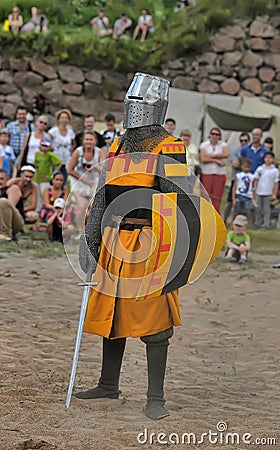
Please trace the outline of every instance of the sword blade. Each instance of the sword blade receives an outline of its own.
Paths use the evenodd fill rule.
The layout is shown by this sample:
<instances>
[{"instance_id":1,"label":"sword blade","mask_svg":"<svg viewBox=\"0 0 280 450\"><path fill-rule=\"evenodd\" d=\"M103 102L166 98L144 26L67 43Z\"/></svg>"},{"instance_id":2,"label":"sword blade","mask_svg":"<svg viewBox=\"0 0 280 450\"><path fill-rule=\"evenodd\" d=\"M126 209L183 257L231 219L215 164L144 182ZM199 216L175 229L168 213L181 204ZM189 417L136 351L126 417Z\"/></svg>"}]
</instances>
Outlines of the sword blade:
<instances>
[{"instance_id":1,"label":"sword blade","mask_svg":"<svg viewBox=\"0 0 280 450\"><path fill-rule=\"evenodd\" d=\"M77 334L75 347L72 365L71 373L68 390L66 400L66 409L68 409L70 405L72 394L75 378L77 367L80 347L82 339L83 330L88 301L91 286L95 286L98 284L90 282L92 276L92 272L87 274L86 281L84 285L80 315Z\"/></svg>"}]
</instances>

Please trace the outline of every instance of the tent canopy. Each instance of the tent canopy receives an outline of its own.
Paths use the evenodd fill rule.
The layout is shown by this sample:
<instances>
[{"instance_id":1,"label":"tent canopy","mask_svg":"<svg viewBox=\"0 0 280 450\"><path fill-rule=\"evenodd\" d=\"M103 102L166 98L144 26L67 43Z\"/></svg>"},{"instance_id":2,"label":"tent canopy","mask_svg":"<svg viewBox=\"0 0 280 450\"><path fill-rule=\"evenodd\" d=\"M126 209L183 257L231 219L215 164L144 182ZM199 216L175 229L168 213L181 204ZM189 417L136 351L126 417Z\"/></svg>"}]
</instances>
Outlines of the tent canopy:
<instances>
[{"instance_id":1,"label":"tent canopy","mask_svg":"<svg viewBox=\"0 0 280 450\"><path fill-rule=\"evenodd\" d=\"M213 106L207 105L206 110L207 112L220 128L230 131L237 131L250 132L254 128L259 128L263 131L269 131L271 127L273 122L274 116L260 117L255 117L238 114L223 110L219 108Z\"/></svg>"}]
</instances>

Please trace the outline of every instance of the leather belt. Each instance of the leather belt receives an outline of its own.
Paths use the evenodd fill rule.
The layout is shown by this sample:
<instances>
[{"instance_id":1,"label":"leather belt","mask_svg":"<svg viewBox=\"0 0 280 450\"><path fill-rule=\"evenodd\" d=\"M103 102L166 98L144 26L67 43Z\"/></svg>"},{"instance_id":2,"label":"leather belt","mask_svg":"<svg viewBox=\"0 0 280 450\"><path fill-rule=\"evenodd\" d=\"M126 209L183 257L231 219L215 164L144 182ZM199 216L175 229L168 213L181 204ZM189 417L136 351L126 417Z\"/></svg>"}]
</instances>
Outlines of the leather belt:
<instances>
[{"instance_id":1,"label":"leather belt","mask_svg":"<svg viewBox=\"0 0 280 450\"><path fill-rule=\"evenodd\" d=\"M112 215L112 221L117 223L119 226L124 225L128 225L128 224L132 225L136 225L151 226L151 223L149 219L141 218L131 218L129 217L123 218L120 216L118 216Z\"/></svg>"}]
</instances>

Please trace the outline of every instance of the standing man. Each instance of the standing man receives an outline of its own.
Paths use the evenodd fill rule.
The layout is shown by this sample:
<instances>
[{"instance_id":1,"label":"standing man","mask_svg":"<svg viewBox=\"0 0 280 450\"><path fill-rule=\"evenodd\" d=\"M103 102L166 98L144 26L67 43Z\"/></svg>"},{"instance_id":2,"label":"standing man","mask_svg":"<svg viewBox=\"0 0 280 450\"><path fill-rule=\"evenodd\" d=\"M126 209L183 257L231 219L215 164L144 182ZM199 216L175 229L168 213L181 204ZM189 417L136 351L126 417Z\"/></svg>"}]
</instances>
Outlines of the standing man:
<instances>
[{"instance_id":1,"label":"standing man","mask_svg":"<svg viewBox=\"0 0 280 450\"><path fill-rule=\"evenodd\" d=\"M76 144L76 148L82 146L83 144L84 133L87 132L95 133L97 141L97 147L99 147L104 155L104 159L106 157L107 151L106 143L102 135L96 131L94 129L95 124L95 120L94 116L90 114L85 117L84 122L84 130L77 133L75 137Z\"/></svg>"},{"instance_id":2,"label":"standing man","mask_svg":"<svg viewBox=\"0 0 280 450\"><path fill-rule=\"evenodd\" d=\"M176 128L176 123L175 119L171 118L167 118L165 121L164 126L165 130L173 136Z\"/></svg>"},{"instance_id":3,"label":"standing man","mask_svg":"<svg viewBox=\"0 0 280 450\"><path fill-rule=\"evenodd\" d=\"M35 168L30 165L26 165L21 168L20 177L10 179L7 184L10 186L14 185L18 186L21 192L23 201L23 208L25 220L25 223L33 223L37 221L39 216L36 211L38 196L38 186L33 180L35 172Z\"/></svg>"},{"instance_id":4,"label":"standing man","mask_svg":"<svg viewBox=\"0 0 280 450\"><path fill-rule=\"evenodd\" d=\"M28 122L27 117L27 108L24 106L18 106L16 110L16 120L11 122L7 124L7 129L9 133L10 137L9 145L13 148L16 157L18 157L24 142L26 135L30 133L35 130L34 126Z\"/></svg>"},{"instance_id":5,"label":"standing man","mask_svg":"<svg viewBox=\"0 0 280 450\"><path fill-rule=\"evenodd\" d=\"M252 163L251 173L254 173L259 166L263 164L264 160L264 156L268 151L268 149L261 144L262 136L262 131L260 128L256 128L252 130L252 143L241 148L240 155L240 156L245 157L251 159Z\"/></svg>"},{"instance_id":6,"label":"standing man","mask_svg":"<svg viewBox=\"0 0 280 450\"><path fill-rule=\"evenodd\" d=\"M116 128L116 123L115 125L116 120L114 115L109 113L105 117L105 118L107 129L101 131L101 134L104 139L106 143L107 149L109 151L111 145L116 137L123 135L123 132Z\"/></svg>"},{"instance_id":7,"label":"standing man","mask_svg":"<svg viewBox=\"0 0 280 450\"><path fill-rule=\"evenodd\" d=\"M10 240L16 238L16 234L23 229L24 224L23 213L22 195L20 190L18 186L14 185L10 186L9 187L7 183L9 179L7 173L4 169L0 169L0 240Z\"/></svg>"},{"instance_id":8,"label":"standing man","mask_svg":"<svg viewBox=\"0 0 280 450\"><path fill-rule=\"evenodd\" d=\"M207 254L206 264L214 258L225 241L226 234L223 222L210 203L198 197L194 200L184 192L187 187L186 152L181 140L169 135L162 126L168 102L168 80L147 74L136 73L125 97L124 126L127 130L123 136L115 140L111 148L107 164L103 169L87 225L81 238L80 251L80 261L83 272L95 271L94 279L99 285L90 291L84 331L103 336L103 355L101 375L97 387L75 394L79 399L119 398L119 376L127 337L139 337L146 346L148 381L146 416L154 421L170 415L164 404L164 381L169 341L173 334L173 327L181 325L180 309L177 289L192 279L191 269L196 265L196 251L199 244ZM200 227L200 213L205 207L205 214L201 214L201 218L207 218L207 227ZM207 235L201 240L200 233L207 229Z\"/></svg>"}]
</instances>

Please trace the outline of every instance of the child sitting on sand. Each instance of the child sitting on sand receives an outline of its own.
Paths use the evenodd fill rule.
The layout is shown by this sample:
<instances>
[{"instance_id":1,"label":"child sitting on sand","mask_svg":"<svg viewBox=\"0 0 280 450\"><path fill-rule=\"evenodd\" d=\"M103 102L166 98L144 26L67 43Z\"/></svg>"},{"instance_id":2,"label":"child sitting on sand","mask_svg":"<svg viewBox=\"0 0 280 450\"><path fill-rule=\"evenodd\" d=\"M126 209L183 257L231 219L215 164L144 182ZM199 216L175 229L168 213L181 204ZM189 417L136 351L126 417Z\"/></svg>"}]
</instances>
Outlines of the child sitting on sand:
<instances>
[{"instance_id":1,"label":"child sitting on sand","mask_svg":"<svg viewBox=\"0 0 280 450\"><path fill-rule=\"evenodd\" d=\"M250 249L250 236L246 233L248 221L246 216L242 215L237 215L233 222L233 230L229 231L227 235L227 239L226 244L227 248L225 258L229 261L236 261L240 263L243 263L247 261L248 252Z\"/></svg>"}]
</instances>

